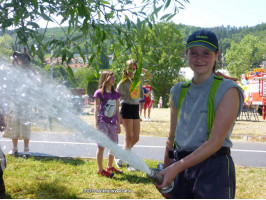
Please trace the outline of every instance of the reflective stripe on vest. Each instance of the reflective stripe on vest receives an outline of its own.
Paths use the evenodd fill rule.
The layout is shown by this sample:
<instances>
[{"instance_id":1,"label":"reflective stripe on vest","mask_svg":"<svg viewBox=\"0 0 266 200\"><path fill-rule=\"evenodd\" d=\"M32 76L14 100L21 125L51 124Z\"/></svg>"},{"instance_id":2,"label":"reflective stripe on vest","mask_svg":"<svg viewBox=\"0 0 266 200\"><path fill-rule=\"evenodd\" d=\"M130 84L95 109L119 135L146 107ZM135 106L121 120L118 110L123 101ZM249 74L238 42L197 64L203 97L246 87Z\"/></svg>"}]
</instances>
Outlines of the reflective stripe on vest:
<instances>
[{"instance_id":1,"label":"reflective stripe on vest","mask_svg":"<svg viewBox=\"0 0 266 200\"><path fill-rule=\"evenodd\" d=\"M208 114L207 118L208 134L207 139L208 141L211 131L212 125L214 118L215 115L214 100L216 92L223 79L223 77L216 75L215 74L211 87L209 94L208 101L207 115ZM179 98L177 106L178 106L177 121L179 120L180 115L180 111L185 97L189 88L191 82L186 82L182 84L182 88L180 92Z\"/></svg>"}]
</instances>

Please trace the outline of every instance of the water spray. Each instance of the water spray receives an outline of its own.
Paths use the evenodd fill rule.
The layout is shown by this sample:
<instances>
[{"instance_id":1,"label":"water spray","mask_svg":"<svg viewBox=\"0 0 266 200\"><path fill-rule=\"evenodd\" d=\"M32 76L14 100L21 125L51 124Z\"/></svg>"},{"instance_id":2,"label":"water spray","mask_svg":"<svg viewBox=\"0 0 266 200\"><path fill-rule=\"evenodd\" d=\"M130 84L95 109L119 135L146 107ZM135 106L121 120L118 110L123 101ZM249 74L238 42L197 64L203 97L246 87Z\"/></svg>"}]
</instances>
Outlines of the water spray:
<instances>
[{"instance_id":1,"label":"water spray","mask_svg":"<svg viewBox=\"0 0 266 200\"><path fill-rule=\"evenodd\" d=\"M128 150L124 150L104 134L98 130L95 129L89 124L76 115L76 111L73 107L73 102L71 98L72 94L66 87L59 87L54 80L50 80L49 77L35 74L31 71L27 69L14 67L0 62L0 105L3 105L3 112L8 114L9 110L17 111L16 107L21 107L25 112L18 112L18 116L22 114L28 116L29 120L25 123L29 124L33 124L36 126L44 127L43 123L46 123L48 118L53 118L61 125L68 130L70 130L75 137L80 137L84 141L93 141L108 149L110 149L113 155L127 163L136 169L143 171L145 173L149 173L149 166L133 152ZM33 109L39 112L33 112Z\"/></svg>"}]
</instances>

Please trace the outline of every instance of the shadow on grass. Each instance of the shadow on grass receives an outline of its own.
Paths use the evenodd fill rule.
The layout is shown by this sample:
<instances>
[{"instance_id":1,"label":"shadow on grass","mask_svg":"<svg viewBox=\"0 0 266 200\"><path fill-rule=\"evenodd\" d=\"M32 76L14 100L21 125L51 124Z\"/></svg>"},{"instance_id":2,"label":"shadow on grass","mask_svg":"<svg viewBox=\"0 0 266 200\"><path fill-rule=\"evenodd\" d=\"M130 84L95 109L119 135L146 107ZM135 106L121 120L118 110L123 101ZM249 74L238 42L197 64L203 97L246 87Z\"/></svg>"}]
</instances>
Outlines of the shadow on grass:
<instances>
[{"instance_id":1,"label":"shadow on grass","mask_svg":"<svg viewBox=\"0 0 266 200\"><path fill-rule=\"evenodd\" d=\"M51 157L33 157L33 159L38 161L45 162L52 162L56 161L62 163L71 165L75 166L82 165L86 162L83 159L79 158L67 158Z\"/></svg>"},{"instance_id":2,"label":"shadow on grass","mask_svg":"<svg viewBox=\"0 0 266 200\"><path fill-rule=\"evenodd\" d=\"M54 183L54 182L52 183L40 183L37 188L36 195L37 198L40 199L76 199L78 198L77 195L68 191L68 188L58 183Z\"/></svg>"},{"instance_id":3,"label":"shadow on grass","mask_svg":"<svg viewBox=\"0 0 266 200\"><path fill-rule=\"evenodd\" d=\"M11 195L8 192L5 197L6 199L21 198L27 198L28 194L31 198L32 197L39 199L76 199L80 198L73 192L74 193L69 192L69 188L66 187L58 183L52 182L48 183L40 183L37 185L37 189L35 191L35 188L33 189L28 188L27 190L28 192L22 195L25 195L25 197L19 196L18 197Z\"/></svg>"},{"instance_id":4,"label":"shadow on grass","mask_svg":"<svg viewBox=\"0 0 266 200\"><path fill-rule=\"evenodd\" d=\"M75 158L67 157L63 158L59 157L47 156L37 156L18 154L13 157L18 157L26 159L31 158L34 160L44 162L52 162L56 161L62 163L76 166L81 165L83 165L85 163L83 159L79 158Z\"/></svg>"}]
</instances>

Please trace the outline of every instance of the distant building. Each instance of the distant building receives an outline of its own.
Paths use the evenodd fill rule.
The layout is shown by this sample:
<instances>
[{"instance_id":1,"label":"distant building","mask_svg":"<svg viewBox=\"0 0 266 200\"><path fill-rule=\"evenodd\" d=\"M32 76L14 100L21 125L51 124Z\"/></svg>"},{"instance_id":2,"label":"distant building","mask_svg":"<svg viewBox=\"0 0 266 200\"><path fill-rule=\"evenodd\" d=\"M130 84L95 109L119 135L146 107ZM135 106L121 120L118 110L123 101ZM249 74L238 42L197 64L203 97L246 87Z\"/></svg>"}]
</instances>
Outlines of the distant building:
<instances>
[{"instance_id":1,"label":"distant building","mask_svg":"<svg viewBox=\"0 0 266 200\"><path fill-rule=\"evenodd\" d=\"M77 69L84 68L88 66L88 60L86 59L85 65L83 59L77 54L75 54L73 60L72 58L69 64L69 66L75 71ZM56 58L52 58L52 65L62 65L62 58L60 57ZM51 62L51 58L45 58L45 64L49 64L50 66ZM108 55L109 60L109 64L112 64L113 57L112 55ZM64 61L63 66L66 66L65 62ZM90 56L89 57L90 59Z\"/></svg>"}]
</instances>

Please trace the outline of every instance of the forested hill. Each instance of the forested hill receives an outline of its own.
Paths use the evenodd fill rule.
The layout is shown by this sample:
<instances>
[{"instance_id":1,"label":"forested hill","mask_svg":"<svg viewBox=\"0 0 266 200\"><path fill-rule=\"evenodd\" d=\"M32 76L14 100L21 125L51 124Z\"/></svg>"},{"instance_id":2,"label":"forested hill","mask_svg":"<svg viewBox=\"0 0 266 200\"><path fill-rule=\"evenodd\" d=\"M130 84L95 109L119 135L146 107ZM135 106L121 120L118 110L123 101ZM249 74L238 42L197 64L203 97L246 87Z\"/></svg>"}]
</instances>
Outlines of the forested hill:
<instances>
[{"instance_id":1,"label":"forested hill","mask_svg":"<svg viewBox=\"0 0 266 200\"><path fill-rule=\"evenodd\" d=\"M238 43L247 35L249 34L253 35L258 38L262 41L266 42L266 23L262 23L253 27L240 27L222 26L210 28L205 28L208 30L212 31L217 35L219 42L220 47L220 51L224 54L226 53L226 49L231 47L230 46L231 42L234 41ZM185 25L179 24L181 25L176 25L176 28L180 30L182 34L184 42L185 43L186 42L189 35L195 31L202 29L204 29L202 27L198 27ZM59 28L52 28L47 30L47 34L54 34L55 39L56 38L60 38L64 37L64 35L63 31Z\"/></svg>"},{"instance_id":2,"label":"forested hill","mask_svg":"<svg viewBox=\"0 0 266 200\"><path fill-rule=\"evenodd\" d=\"M263 42L266 42L266 23L264 23L251 27L240 27L222 26L210 28L206 28L207 30L211 30L212 31L217 35L219 42L220 47L220 51L225 54L227 48L230 48L230 45L232 41L239 42L247 35L249 34L253 35ZM180 24L175 26L177 27L176 28L180 30L182 34L184 42L185 43L189 35L193 32L200 29L204 29L201 27L190 26L186 25ZM64 37L64 33L62 29L60 28L48 28L50 29L46 30L46 34L50 36L52 34L53 34L55 38L62 38ZM12 35L12 31L6 31L7 34ZM0 36L4 36L1 30L0 32ZM14 35L12 38L13 42L15 40ZM42 31L42 29L39 30Z\"/></svg>"},{"instance_id":3,"label":"forested hill","mask_svg":"<svg viewBox=\"0 0 266 200\"><path fill-rule=\"evenodd\" d=\"M254 36L260 38L258 39L266 43L266 23L262 23L253 27L240 27L222 26L210 28L205 28L208 30L212 31L217 35L219 42L221 52L225 54L227 48L229 48L232 41L239 43L245 36L249 34L254 35ZM177 25L177 28L180 29L184 38L184 42L187 41L188 36L195 31L200 29L204 29L201 27L190 26L184 25Z\"/></svg>"}]
</instances>

